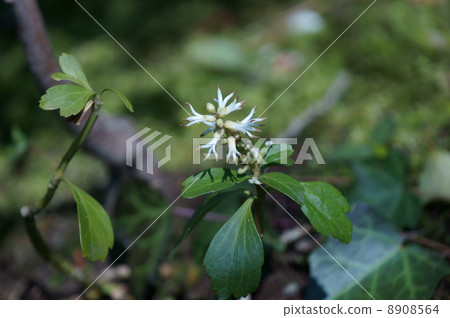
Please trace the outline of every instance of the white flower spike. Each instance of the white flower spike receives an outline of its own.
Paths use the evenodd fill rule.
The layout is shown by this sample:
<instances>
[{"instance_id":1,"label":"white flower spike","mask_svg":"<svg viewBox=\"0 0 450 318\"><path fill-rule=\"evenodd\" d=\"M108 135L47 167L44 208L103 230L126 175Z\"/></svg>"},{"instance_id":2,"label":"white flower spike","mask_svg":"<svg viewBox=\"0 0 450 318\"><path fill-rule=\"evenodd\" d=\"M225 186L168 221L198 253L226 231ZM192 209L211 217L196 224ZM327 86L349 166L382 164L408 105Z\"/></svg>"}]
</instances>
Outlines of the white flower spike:
<instances>
[{"instance_id":1,"label":"white flower spike","mask_svg":"<svg viewBox=\"0 0 450 318\"><path fill-rule=\"evenodd\" d=\"M209 158L209 156L213 153L216 159L217 162L218 158L218 155L216 149L217 144L222 138L223 133L224 135L224 130L222 129L214 133L214 136L208 143L201 146L198 148L205 149L209 149L207 155L206 153L205 159Z\"/></svg>"},{"instance_id":2,"label":"white flower spike","mask_svg":"<svg viewBox=\"0 0 450 318\"><path fill-rule=\"evenodd\" d=\"M237 164L238 162L238 160L237 155L241 156L241 154L236 148L236 141L235 137L230 136L227 141L229 150L227 156L227 160L229 163L233 163Z\"/></svg>"},{"instance_id":3,"label":"white flower spike","mask_svg":"<svg viewBox=\"0 0 450 318\"><path fill-rule=\"evenodd\" d=\"M258 127L262 125L257 123L264 120L267 118L252 118L253 114L254 116L255 108L257 107L253 107L253 108L247 117L245 118L240 122L227 121L224 123L224 127L231 130L239 131L246 134L247 135L252 138L256 137L249 132L260 132L260 130L254 127Z\"/></svg>"},{"instance_id":4,"label":"white flower spike","mask_svg":"<svg viewBox=\"0 0 450 318\"><path fill-rule=\"evenodd\" d=\"M245 100L238 102L236 97L231 104L219 110L218 114L220 117L224 117L234 111L242 109L245 102Z\"/></svg>"},{"instance_id":5,"label":"white flower spike","mask_svg":"<svg viewBox=\"0 0 450 318\"><path fill-rule=\"evenodd\" d=\"M189 122L183 126L187 127L197 123L203 123L207 125L212 127L215 126L216 117L212 115L203 115L196 112L191 104L187 103L186 103L190 108L194 116L191 116L184 119L184 121L185 121Z\"/></svg>"},{"instance_id":6,"label":"white flower spike","mask_svg":"<svg viewBox=\"0 0 450 318\"><path fill-rule=\"evenodd\" d=\"M223 96L219 86L217 86L217 98L212 99L217 103L217 108L211 103L206 103L206 108L208 115L197 113L191 104L187 103L193 114L183 120L189 122L183 126L190 126L196 123L202 123L210 126L200 135L202 137L213 131L214 135L209 142L199 147L199 149L208 149L205 159L213 155L218 161L217 145L228 144L228 153L226 159L228 163L243 164L247 164L244 159L248 154L249 149L241 139L240 132L252 138L258 138L251 133L261 131L255 127L263 126L259 122L265 120L265 118L253 118L255 111L255 106L250 112L242 121L236 121L225 120L225 117L232 112L243 108L245 101L238 101L238 96L234 97L235 91L224 97ZM243 157L240 151L244 153Z\"/></svg>"},{"instance_id":7,"label":"white flower spike","mask_svg":"<svg viewBox=\"0 0 450 318\"><path fill-rule=\"evenodd\" d=\"M224 98L222 98L222 93L219 86L217 86L217 98L213 98L214 101L218 103L218 107L217 111L219 112L222 109L226 107L226 104L234 94L236 92L234 91L228 95Z\"/></svg>"}]
</instances>

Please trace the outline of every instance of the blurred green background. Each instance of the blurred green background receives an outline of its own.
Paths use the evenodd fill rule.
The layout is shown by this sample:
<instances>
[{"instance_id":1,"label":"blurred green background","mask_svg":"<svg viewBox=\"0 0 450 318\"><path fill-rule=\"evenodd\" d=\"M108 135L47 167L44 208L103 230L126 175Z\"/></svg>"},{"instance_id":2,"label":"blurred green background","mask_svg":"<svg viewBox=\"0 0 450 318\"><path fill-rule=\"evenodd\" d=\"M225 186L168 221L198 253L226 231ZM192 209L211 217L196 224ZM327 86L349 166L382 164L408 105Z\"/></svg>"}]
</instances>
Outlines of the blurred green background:
<instances>
[{"instance_id":1,"label":"blurred green background","mask_svg":"<svg viewBox=\"0 0 450 318\"><path fill-rule=\"evenodd\" d=\"M280 134L293 119L322 98L340 72L344 71L351 76L350 85L331 109L309 125L299 137L313 137L328 165L322 166L311 163L290 168L291 175L307 181L321 179L340 187L352 203L364 201L400 233L414 233L445 246L449 246L450 176L450 2L443 0L377 1L264 115L267 119L261 137L274 137ZM252 1L178 1L122 1L113 0L81 3L181 104L188 100L202 114L218 83L225 94L235 90L249 105L237 115L244 117L254 104L259 114L266 109L371 2L367 1ZM28 68L22 46L15 33L11 7L1 3L0 74L0 235L1 298L70 298L77 294L80 287L39 260L24 234L19 214L20 207L41 198L51 174L73 137L58 117L38 107L40 92ZM192 154L191 139L205 130L198 126L186 128L179 126L186 114L74 1L40 1L41 8L55 55L68 51L78 58L93 88L113 87L123 92L133 103L135 115L128 115L117 99L106 95L104 110L115 115L132 116L138 128L148 127L172 136L172 160L163 168L181 181L202 167L190 165ZM201 261L210 240L221 224L220 219L203 222L175 259L167 260L166 252L187 219L173 211L115 266L115 276L105 281L103 295L92 294L88 297L133 298L213 298ZM262 283L254 298L302 298L314 289L307 259L314 247L306 236L286 244L280 237L295 225L272 204L267 203L268 211L274 215L272 233L267 235L267 251ZM165 203L144 186L136 182L122 186L113 221L118 233L113 257L140 233L138 229L158 216ZM80 266L95 273L103 264L87 264L81 259L78 244L75 209L68 189L62 186L48 210L40 216L40 226L51 246ZM110 178L109 169L98 159L81 151L72 162L67 173L72 180L101 200ZM449 298L448 276L435 294L433 285L423 297ZM192 209L197 203L179 201L178 208ZM228 204L219 211L229 215L237 205Z\"/></svg>"}]
</instances>

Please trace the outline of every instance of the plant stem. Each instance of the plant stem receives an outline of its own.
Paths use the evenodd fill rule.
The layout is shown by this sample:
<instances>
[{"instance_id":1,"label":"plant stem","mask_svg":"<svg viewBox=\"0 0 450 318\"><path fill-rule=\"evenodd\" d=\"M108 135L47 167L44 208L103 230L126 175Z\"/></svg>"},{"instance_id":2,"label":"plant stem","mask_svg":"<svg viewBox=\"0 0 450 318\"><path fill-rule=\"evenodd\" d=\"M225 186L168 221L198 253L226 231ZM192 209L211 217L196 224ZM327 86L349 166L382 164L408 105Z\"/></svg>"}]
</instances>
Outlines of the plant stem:
<instances>
[{"instance_id":1,"label":"plant stem","mask_svg":"<svg viewBox=\"0 0 450 318\"><path fill-rule=\"evenodd\" d=\"M87 287L89 283L78 269L65 260L54 255L46 244L35 223L35 216L43 209L47 206L53 197L62 179L62 177L69 163L81 146L91 131L99 115L99 110L102 104L103 104L98 95L94 95L94 105L87 121L79 134L64 155L48 184L47 192L40 201L36 202L33 206L25 206L21 208L21 213L27 234L36 251L47 261L63 272L69 275Z\"/></svg>"},{"instance_id":2,"label":"plant stem","mask_svg":"<svg viewBox=\"0 0 450 318\"><path fill-rule=\"evenodd\" d=\"M254 218L256 227L260 236L261 236L262 238L264 229L263 226L263 214L264 210L263 206L266 193L263 189L261 185L254 185L256 186L257 198L255 201L255 207Z\"/></svg>"},{"instance_id":3,"label":"plant stem","mask_svg":"<svg viewBox=\"0 0 450 318\"><path fill-rule=\"evenodd\" d=\"M54 266L62 272L69 275L75 279L84 286L88 286L89 283L86 279L82 272L68 262L63 259L58 257L52 253L43 239L39 231L36 226L35 222L35 218L31 215L23 218L25 226L26 231L29 237L31 242L36 250L43 258Z\"/></svg>"},{"instance_id":4,"label":"plant stem","mask_svg":"<svg viewBox=\"0 0 450 318\"><path fill-rule=\"evenodd\" d=\"M52 177L49 182L46 193L41 200L37 202L32 206L26 206L21 209L22 217L26 217L29 215L33 216L37 214L44 208L47 206L54 195L58 187L64 173L69 163L74 156L80 148L83 143L91 131L99 115L99 110L102 104L101 100L96 96L95 99L93 108L87 121L82 130L76 138L72 143L70 147L66 152L60 162L57 168L54 172Z\"/></svg>"}]
</instances>

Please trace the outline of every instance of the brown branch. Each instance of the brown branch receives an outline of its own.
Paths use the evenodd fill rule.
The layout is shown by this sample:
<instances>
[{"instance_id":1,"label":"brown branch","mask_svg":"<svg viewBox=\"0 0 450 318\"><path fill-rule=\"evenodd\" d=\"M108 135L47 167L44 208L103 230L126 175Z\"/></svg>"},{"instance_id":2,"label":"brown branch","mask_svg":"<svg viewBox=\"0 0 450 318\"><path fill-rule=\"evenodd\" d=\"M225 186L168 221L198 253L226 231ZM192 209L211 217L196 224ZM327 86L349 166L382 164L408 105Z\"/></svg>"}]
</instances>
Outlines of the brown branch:
<instances>
[{"instance_id":1,"label":"brown branch","mask_svg":"<svg viewBox=\"0 0 450 318\"><path fill-rule=\"evenodd\" d=\"M31 70L39 85L40 89L44 91L56 83L50 76L59 70L53 55L50 43L47 35L42 17L36 0L6 0L7 4L11 2L16 23L17 32L24 48L27 60Z\"/></svg>"},{"instance_id":2,"label":"brown branch","mask_svg":"<svg viewBox=\"0 0 450 318\"><path fill-rule=\"evenodd\" d=\"M407 241L415 242L416 243L435 250L439 252L446 258L450 258L450 247L447 246L441 243L425 237L417 234L415 233L407 232L403 232L402 235Z\"/></svg>"}]
</instances>

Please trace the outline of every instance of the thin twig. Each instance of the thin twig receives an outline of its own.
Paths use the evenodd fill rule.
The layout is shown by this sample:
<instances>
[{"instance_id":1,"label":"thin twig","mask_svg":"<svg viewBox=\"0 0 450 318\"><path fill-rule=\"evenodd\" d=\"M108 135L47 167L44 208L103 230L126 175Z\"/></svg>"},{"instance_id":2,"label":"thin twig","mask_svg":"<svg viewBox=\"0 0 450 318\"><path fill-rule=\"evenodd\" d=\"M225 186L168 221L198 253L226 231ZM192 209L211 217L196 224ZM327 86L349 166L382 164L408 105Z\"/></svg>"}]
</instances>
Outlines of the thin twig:
<instances>
[{"instance_id":1,"label":"thin twig","mask_svg":"<svg viewBox=\"0 0 450 318\"><path fill-rule=\"evenodd\" d=\"M430 248L442 253L443 257L450 258L450 247L445 245L441 243L415 233L407 232L403 232L402 235L406 240L411 241Z\"/></svg>"}]
</instances>

